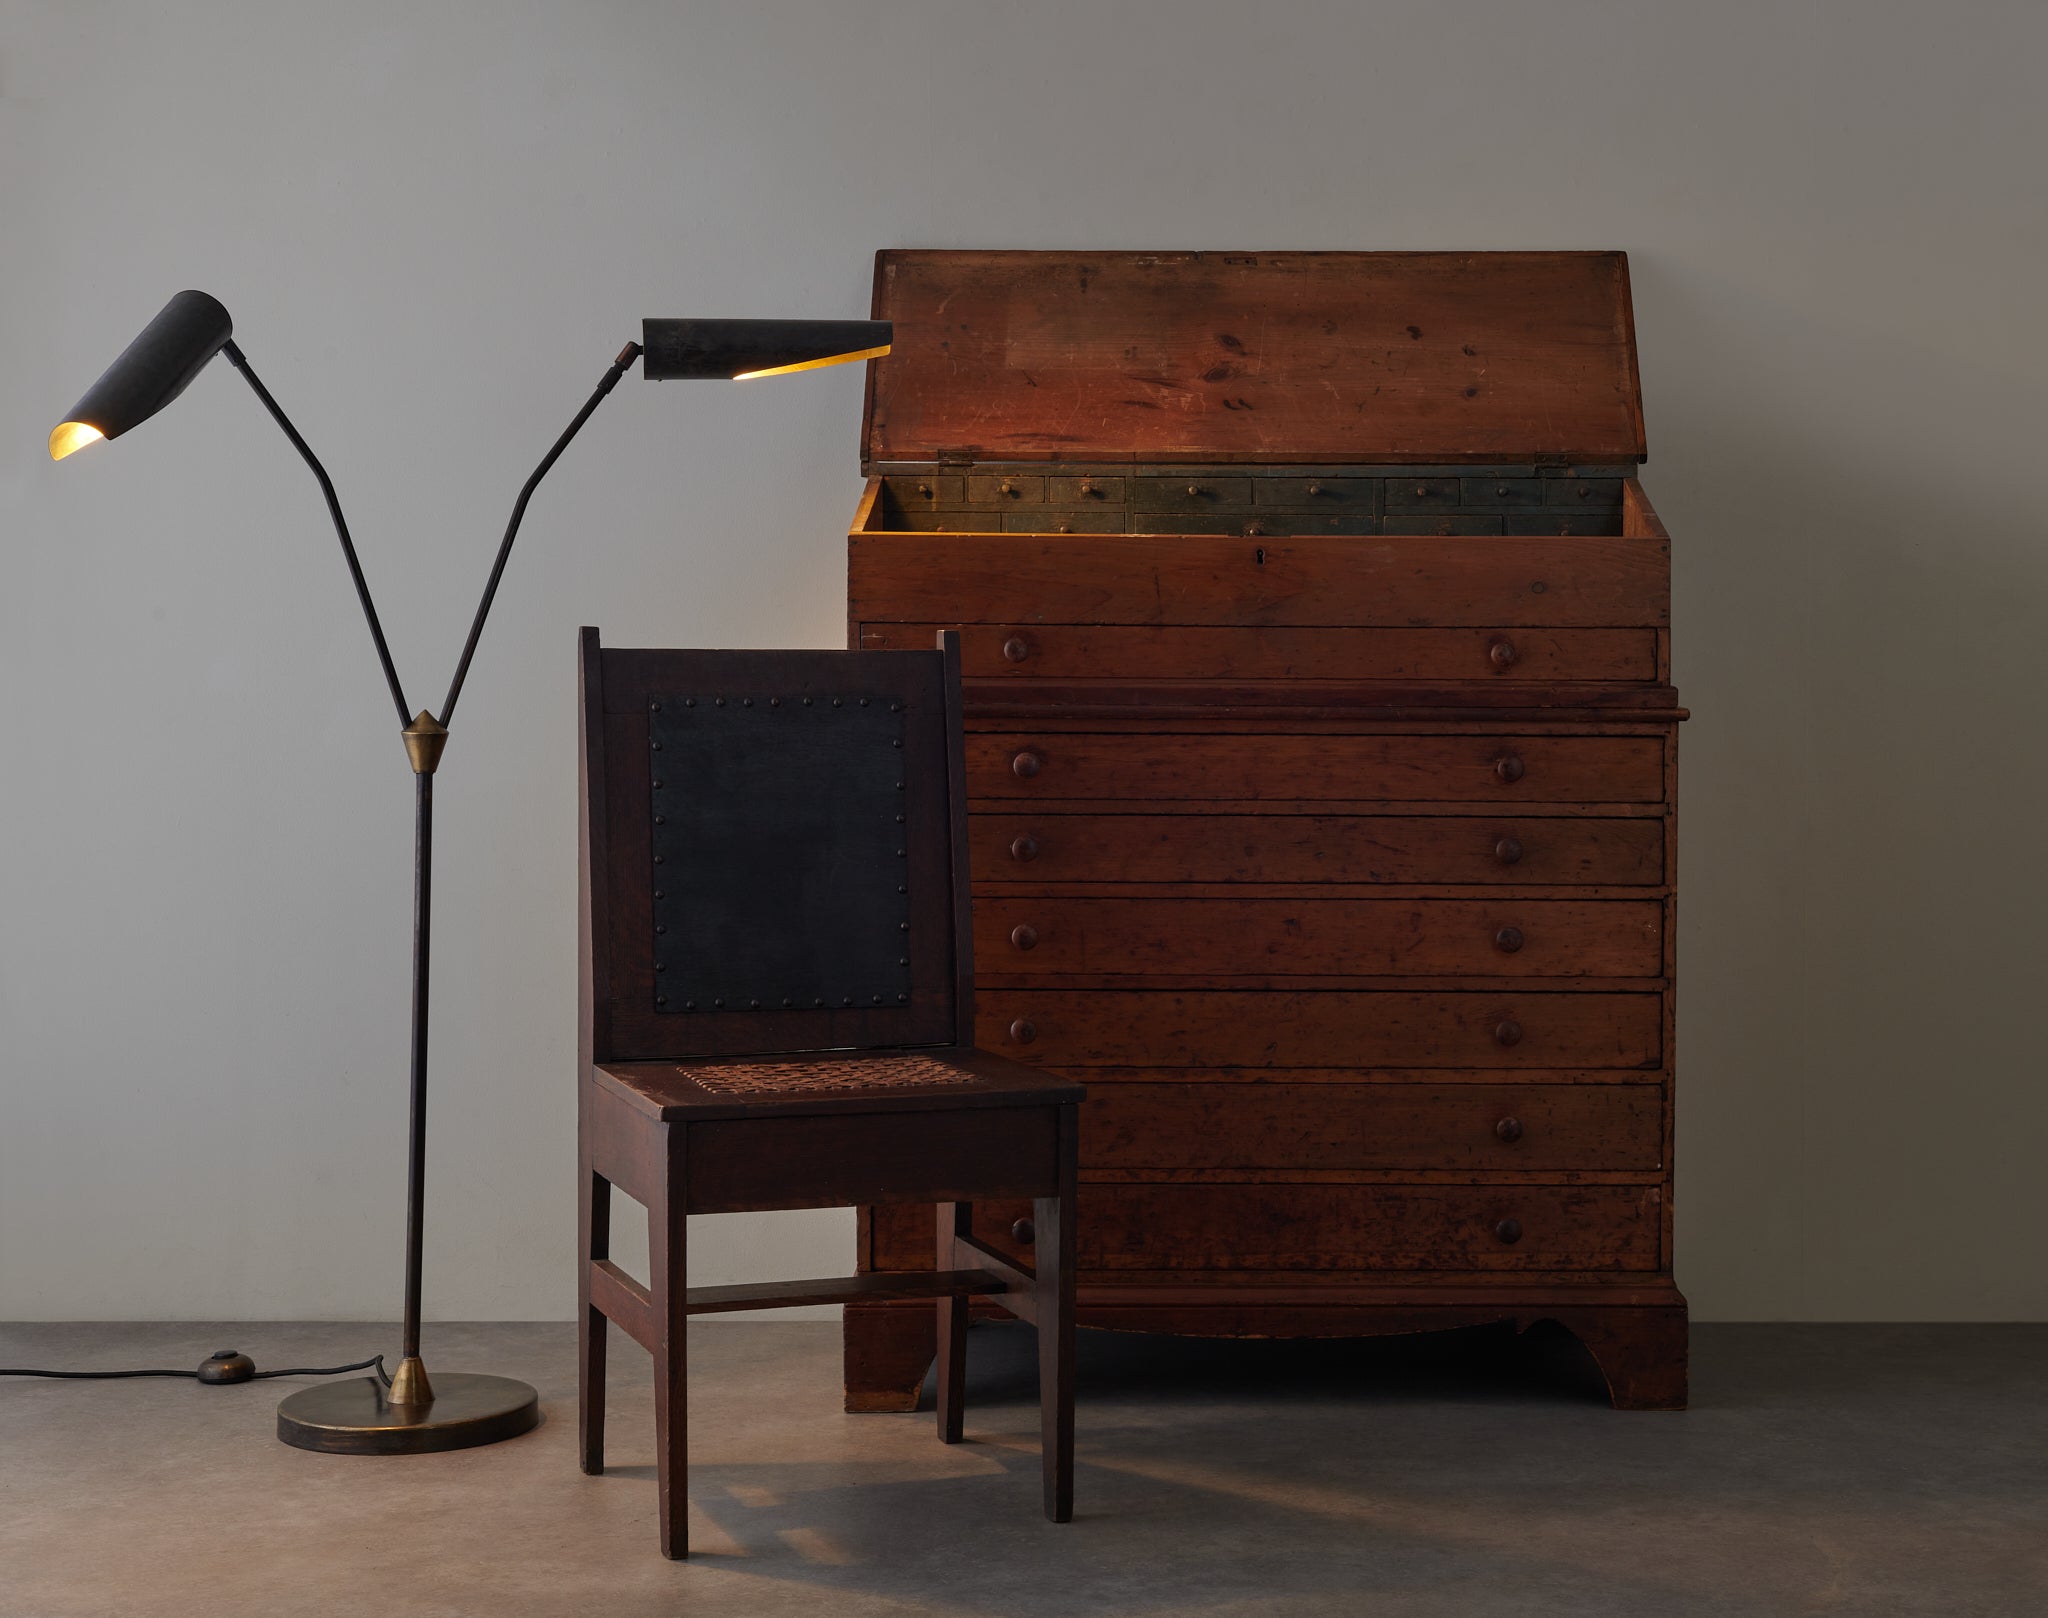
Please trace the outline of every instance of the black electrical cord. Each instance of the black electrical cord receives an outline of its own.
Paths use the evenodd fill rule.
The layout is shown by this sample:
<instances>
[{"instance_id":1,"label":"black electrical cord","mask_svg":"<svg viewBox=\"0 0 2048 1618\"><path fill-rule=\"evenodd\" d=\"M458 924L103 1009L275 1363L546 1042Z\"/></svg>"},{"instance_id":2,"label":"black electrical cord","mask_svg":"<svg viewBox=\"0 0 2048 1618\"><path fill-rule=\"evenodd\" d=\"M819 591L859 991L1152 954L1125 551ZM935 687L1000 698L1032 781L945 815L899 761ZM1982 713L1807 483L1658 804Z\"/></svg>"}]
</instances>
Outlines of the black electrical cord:
<instances>
[{"instance_id":1,"label":"black electrical cord","mask_svg":"<svg viewBox=\"0 0 2048 1618\"><path fill-rule=\"evenodd\" d=\"M388 1386L392 1380L384 1366L384 1357L380 1354L359 1362L332 1367L314 1368L290 1368L266 1371L251 1370L245 1375L231 1378L206 1376L202 1370L152 1369L93 1371L11 1368L0 1368L0 1377L32 1377L85 1380L160 1377L215 1381L248 1381L291 1376L327 1376L374 1368L377 1378ZM217 1359L230 1357L223 1353Z\"/></svg>"}]
</instances>

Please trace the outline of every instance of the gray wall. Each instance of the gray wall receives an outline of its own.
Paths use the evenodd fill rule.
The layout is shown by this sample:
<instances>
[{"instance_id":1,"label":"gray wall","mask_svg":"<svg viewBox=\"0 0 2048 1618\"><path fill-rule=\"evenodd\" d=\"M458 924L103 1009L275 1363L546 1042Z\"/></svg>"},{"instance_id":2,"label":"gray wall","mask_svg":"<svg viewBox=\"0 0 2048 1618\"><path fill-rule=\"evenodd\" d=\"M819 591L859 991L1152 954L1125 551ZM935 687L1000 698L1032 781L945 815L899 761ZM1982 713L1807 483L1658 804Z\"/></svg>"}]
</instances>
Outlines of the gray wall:
<instances>
[{"instance_id":1,"label":"gray wall","mask_svg":"<svg viewBox=\"0 0 2048 1618\"><path fill-rule=\"evenodd\" d=\"M0 2L0 220L0 1317L389 1316L399 1280L411 782L314 486L224 364L132 438L52 467L47 427L172 290L206 287L235 311L240 341L338 477L416 705L436 704L512 492L644 313L859 314L883 245L1624 248L1631 252L1652 454L1645 480L1676 538L1676 679L1697 716L1685 729L1678 1276L1705 1318L2019 1318L2048 1307L2031 1157L2048 1129L2042 1077L2043 517L2044 16L2038 4L1150 4L290 5L67 5ZM443 1317L563 1317L572 1307L574 627L595 622L615 644L832 645L842 639L842 531L856 497L860 375L849 369L748 389L624 384L538 496L440 776L441 875L428 1297ZM706 1221L696 1255L722 1276L801 1273L848 1262L850 1217Z\"/></svg>"}]
</instances>

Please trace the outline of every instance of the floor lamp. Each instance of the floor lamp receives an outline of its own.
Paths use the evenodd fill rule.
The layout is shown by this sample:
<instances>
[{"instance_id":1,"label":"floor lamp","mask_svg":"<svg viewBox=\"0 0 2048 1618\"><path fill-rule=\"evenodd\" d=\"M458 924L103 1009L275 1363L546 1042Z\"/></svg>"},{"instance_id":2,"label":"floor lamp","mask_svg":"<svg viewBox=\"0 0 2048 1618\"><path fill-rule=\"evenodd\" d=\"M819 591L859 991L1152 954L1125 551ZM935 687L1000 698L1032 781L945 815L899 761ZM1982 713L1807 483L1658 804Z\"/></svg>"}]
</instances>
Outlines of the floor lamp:
<instances>
[{"instance_id":1,"label":"floor lamp","mask_svg":"<svg viewBox=\"0 0 2048 1618\"><path fill-rule=\"evenodd\" d=\"M406 1261L401 1362L395 1375L321 1384L293 1394L278 1407L278 1437L296 1447L338 1453L410 1453L454 1449L497 1441L530 1430L539 1420L536 1390L511 1378L439 1371L430 1380L419 1351L429 996L433 781L456 705L518 529L536 487L635 359L642 358L645 379L748 379L887 355L891 325L876 321L647 319L641 343L628 343L519 493L440 711L410 712L333 486L322 465L233 342L229 311L208 293L177 293L49 435L53 461L130 430L174 400L218 352L238 370L311 469L325 500L396 711L416 784L416 854Z\"/></svg>"}]
</instances>

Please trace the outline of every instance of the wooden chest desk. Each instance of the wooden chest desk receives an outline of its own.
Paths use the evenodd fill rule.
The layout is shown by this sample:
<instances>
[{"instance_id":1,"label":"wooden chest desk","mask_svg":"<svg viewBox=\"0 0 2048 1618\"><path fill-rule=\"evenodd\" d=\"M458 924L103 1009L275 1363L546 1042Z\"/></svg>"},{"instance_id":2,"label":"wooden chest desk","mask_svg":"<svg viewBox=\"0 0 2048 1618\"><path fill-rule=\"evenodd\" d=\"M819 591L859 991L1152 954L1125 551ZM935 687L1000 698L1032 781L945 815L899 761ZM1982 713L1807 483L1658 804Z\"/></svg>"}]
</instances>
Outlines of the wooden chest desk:
<instances>
[{"instance_id":1,"label":"wooden chest desk","mask_svg":"<svg viewBox=\"0 0 2048 1618\"><path fill-rule=\"evenodd\" d=\"M1620 254L896 252L879 254L874 314L896 322L893 357L870 371L863 498L849 538L849 634L858 647L926 647L939 626L963 633L980 1045L1081 1079L1080 1324L1207 1336L1341 1336L1556 1320L1587 1344L1620 1407L1679 1407L1686 1396L1686 1313L1671 1274L1675 693L1669 683L1668 537L1632 472L1645 453L1625 257ZM846 1310L847 1407L909 1408L934 1351L929 1310L878 1305ZM861 1264L883 1269L929 1262L928 1218L881 1207L862 1216ZM1023 1207L993 1211L977 1234L1028 1258Z\"/></svg>"}]
</instances>

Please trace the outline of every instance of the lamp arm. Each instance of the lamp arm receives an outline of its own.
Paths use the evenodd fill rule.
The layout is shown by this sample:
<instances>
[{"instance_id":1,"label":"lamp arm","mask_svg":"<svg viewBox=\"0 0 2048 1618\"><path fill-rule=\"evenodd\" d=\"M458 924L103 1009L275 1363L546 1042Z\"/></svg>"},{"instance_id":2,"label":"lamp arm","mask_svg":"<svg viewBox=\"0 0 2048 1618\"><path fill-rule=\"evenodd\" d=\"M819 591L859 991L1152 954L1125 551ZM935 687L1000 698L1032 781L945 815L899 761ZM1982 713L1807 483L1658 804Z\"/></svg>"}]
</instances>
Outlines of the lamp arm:
<instances>
[{"instance_id":1,"label":"lamp arm","mask_svg":"<svg viewBox=\"0 0 2048 1618\"><path fill-rule=\"evenodd\" d=\"M238 346L230 338L220 350L238 370L312 470L324 496L402 728L412 721L395 667L332 482L317 457L252 369Z\"/></svg>"},{"instance_id":2,"label":"lamp arm","mask_svg":"<svg viewBox=\"0 0 2048 1618\"><path fill-rule=\"evenodd\" d=\"M643 352L640 343L630 341L620 352L598 386L522 487L512 512L439 716L441 726L449 725L517 533L533 492L604 398L608 396L632 362Z\"/></svg>"}]
</instances>

